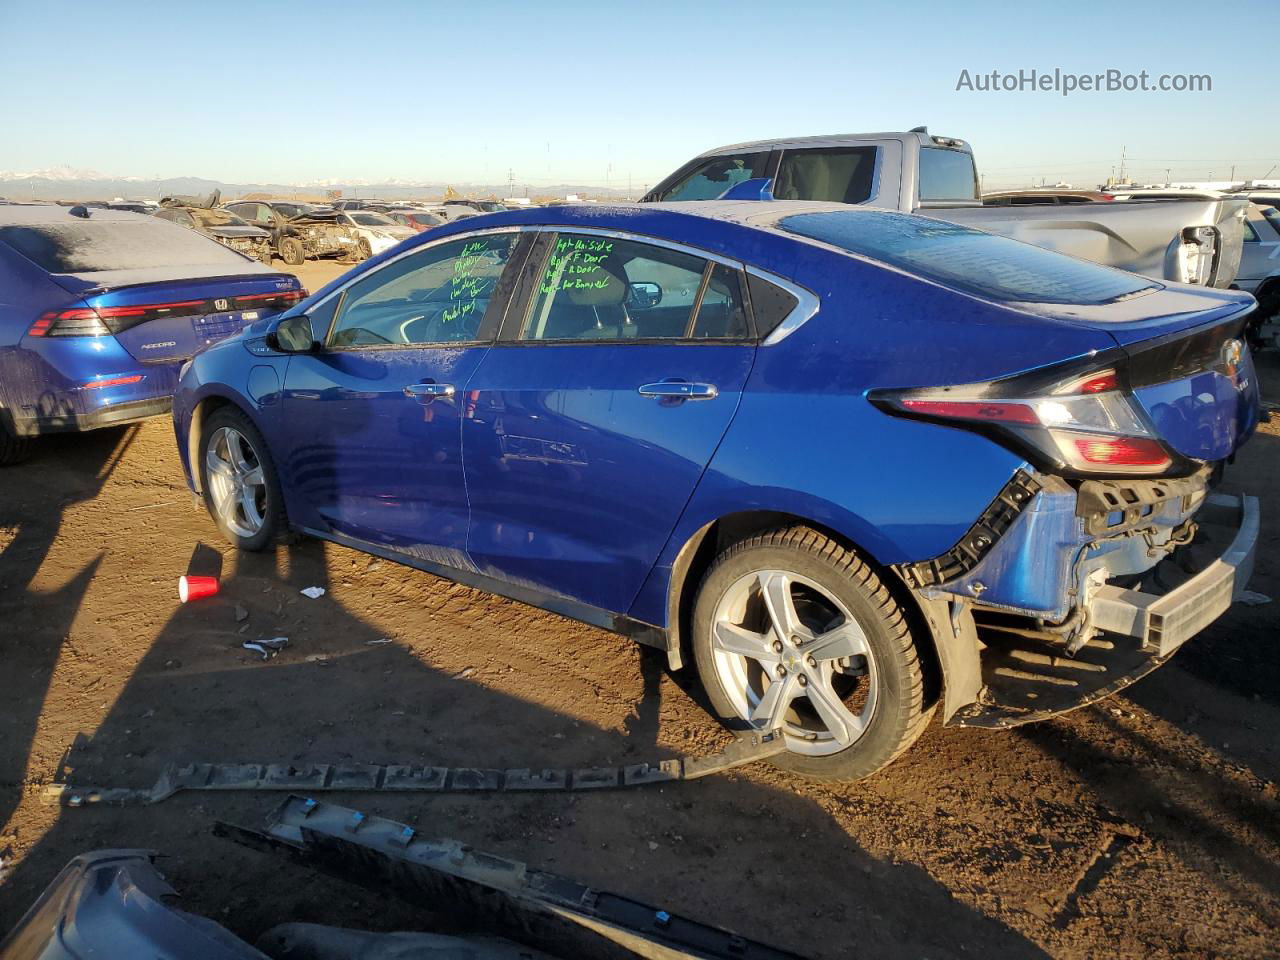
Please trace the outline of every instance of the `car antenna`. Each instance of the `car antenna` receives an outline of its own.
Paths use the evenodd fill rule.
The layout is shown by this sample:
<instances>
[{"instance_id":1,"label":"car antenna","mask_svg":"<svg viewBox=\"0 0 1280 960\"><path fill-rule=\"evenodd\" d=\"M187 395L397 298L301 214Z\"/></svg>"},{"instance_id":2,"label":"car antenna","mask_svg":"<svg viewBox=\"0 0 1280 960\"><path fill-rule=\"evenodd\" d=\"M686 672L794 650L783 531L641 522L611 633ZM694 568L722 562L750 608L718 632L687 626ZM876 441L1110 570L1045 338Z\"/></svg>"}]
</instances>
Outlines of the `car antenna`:
<instances>
[{"instance_id":1,"label":"car antenna","mask_svg":"<svg viewBox=\"0 0 1280 960\"><path fill-rule=\"evenodd\" d=\"M90 215L89 209L82 205L77 205L70 208L68 212L70 215L85 219L89 219Z\"/></svg>"}]
</instances>

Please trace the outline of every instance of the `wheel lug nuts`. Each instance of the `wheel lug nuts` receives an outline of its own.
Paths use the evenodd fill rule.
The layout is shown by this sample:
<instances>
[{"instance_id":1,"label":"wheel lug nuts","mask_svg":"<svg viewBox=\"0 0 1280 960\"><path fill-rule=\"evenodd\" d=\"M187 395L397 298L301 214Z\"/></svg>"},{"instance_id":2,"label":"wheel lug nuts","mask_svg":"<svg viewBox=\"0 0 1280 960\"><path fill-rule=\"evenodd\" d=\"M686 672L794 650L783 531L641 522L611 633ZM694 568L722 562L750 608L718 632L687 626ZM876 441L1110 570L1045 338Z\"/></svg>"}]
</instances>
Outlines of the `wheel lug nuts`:
<instances>
[{"instance_id":1,"label":"wheel lug nuts","mask_svg":"<svg viewBox=\"0 0 1280 960\"><path fill-rule=\"evenodd\" d=\"M775 641L773 644L773 650L777 653L781 653L783 650L783 643L780 641Z\"/></svg>"},{"instance_id":2,"label":"wheel lug nuts","mask_svg":"<svg viewBox=\"0 0 1280 960\"><path fill-rule=\"evenodd\" d=\"M817 668L817 660L812 656L807 657L807 664L812 668Z\"/></svg>"},{"instance_id":3,"label":"wheel lug nuts","mask_svg":"<svg viewBox=\"0 0 1280 960\"><path fill-rule=\"evenodd\" d=\"M798 675L798 682L800 686L806 686L808 682L807 677L803 674Z\"/></svg>"},{"instance_id":4,"label":"wheel lug nuts","mask_svg":"<svg viewBox=\"0 0 1280 960\"><path fill-rule=\"evenodd\" d=\"M787 671L784 665L779 664L776 669L776 675L780 678L785 677Z\"/></svg>"}]
</instances>

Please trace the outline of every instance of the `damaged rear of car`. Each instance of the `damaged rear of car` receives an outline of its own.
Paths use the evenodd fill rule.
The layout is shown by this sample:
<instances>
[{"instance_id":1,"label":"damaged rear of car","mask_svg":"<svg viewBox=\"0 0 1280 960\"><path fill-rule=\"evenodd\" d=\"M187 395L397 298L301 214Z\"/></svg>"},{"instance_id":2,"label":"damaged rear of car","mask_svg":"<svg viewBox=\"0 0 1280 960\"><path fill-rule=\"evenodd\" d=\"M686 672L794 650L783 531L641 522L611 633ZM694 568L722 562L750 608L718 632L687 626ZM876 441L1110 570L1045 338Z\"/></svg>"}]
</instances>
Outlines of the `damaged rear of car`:
<instances>
[{"instance_id":1,"label":"damaged rear of car","mask_svg":"<svg viewBox=\"0 0 1280 960\"><path fill-rule=\"evenodd\" d=\"M945 712L966 724L1005 726L1049 716L1110 694L1153 669L1227 609L1250 575L1259 522L1256 499L1211 493L1238 448L1254 431L1260 416L1258 386L1243 331L1254 302L1242 295L1175 287L1058 258L1052 273L1041 273L1038 254L997 237L920 218L893 217L870 231L828 216L786 218L783 227L1017 311L1030 324L1064 324L1101 335L1085 355L979 382L871 390L870 402L889 415L979 434L1025 459L994 500L949 551L894 567L953 641L978 644L981 674L970 673L968 691L952 690Z\"/></svg>"}]
</instances>

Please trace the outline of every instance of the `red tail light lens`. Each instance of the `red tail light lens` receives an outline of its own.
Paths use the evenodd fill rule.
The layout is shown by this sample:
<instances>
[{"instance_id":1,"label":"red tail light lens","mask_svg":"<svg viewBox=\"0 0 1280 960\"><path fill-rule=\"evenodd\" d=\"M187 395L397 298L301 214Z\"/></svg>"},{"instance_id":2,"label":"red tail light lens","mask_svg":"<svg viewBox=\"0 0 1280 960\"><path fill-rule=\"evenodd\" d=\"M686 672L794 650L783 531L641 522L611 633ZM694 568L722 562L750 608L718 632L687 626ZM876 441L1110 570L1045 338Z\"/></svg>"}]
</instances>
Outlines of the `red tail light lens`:
<instances>
[{"instance_id":1,"label":"red tail light lens","mask_svg":"<svg viewBox=\"0 0 1280 960\"><path fill-rule=\"evenodd\" d=\"M905 399L901 402L905 408L919 414L961 419L1038 425L1040 421L1033 409L1025 404L1017 403L927 400Z\"/></svg>"},{"instance_id":2,"label":"red tail light lens","mask_svg":"<svg viewBox=\"0 0 1280 960\"><path fill-rule=\"evenodd\" d=\"M1126 437L1098 437L1077 435L1071 438L1082 459L1088 463L1111 467L1149 467L1166 468L1170 463L1170 458L1160 443L1150 439Z\"/></svg>"},{"instance_id":3,"label":"red tail light lens","mask_svg":"<svg viewBox=\"0 0 1280 960\"><path fill-rule=\"evenodd\" d=\"M880 408L897 415L938 421L987 433L1034 461L1046 462L1053 469L1069 474L1158 474L1168 471L1174 460L1126 389L1116 369L1096 370L1032 384L1023 378L945 388L878 392L870 397Z\"/></svg>"},{"instance_id":4,"label":"red tail light lens","mask_svg":"<svg viewBox=\"0 0 1280 960\"><path fill-rule=\"evenodd\" d=\"M41 315L28 330L28 335L35 337L83 336L102 336L112 333L95 309L78 308L68 310L47 312Z\"/></svg>"}]
</instances>

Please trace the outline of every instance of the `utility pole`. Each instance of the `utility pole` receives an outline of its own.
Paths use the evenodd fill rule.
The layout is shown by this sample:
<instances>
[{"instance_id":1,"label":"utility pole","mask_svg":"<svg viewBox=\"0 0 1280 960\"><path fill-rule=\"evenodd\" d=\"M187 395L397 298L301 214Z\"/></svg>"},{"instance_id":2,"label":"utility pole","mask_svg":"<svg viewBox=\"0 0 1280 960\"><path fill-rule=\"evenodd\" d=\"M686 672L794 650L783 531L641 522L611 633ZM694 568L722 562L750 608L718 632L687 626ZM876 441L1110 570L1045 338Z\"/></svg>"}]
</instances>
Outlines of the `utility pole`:
<instances>
[{"instance_id":1,"label":"utility pole","mask_svg":"<svg viewBox=\"0 0 1280 960\"><path fill-rule=\"evenodd\" d=\"M1122 154L1120 164L1120 181L1125 183L1125 169L1127 146L1122 146Z\"/></svg>"},{"instance_id":2,"label":"utility pole","mask_svg":"<svg viewBox=\"0 0 1280 960\"><path fill-rule=\"evenodd\" d=\"M1171 168L1166 168L1166 186L1171 186Z\"/></svg>"},{"instance_id":3,"label":"utility pole","mask_svg":"<svg viewBox=\"0 0 1280 960\"><path fill-rule=\"evenodd\" d=\"M1230 179L1234 185L1235 179L1235 175L1236 165L1233 164L1231 167Z\"/></svg>"},{"instance_id":4,"label":"utility pole","mask_svg":"<svg viewBox=\"0 0 1280 960\"><path fill-rule=\"evenodd\" d=\"M514 197L514 178L513 169L509 167L508 174L508 186L507 197Z\"/></svg>"}]
</instances>

